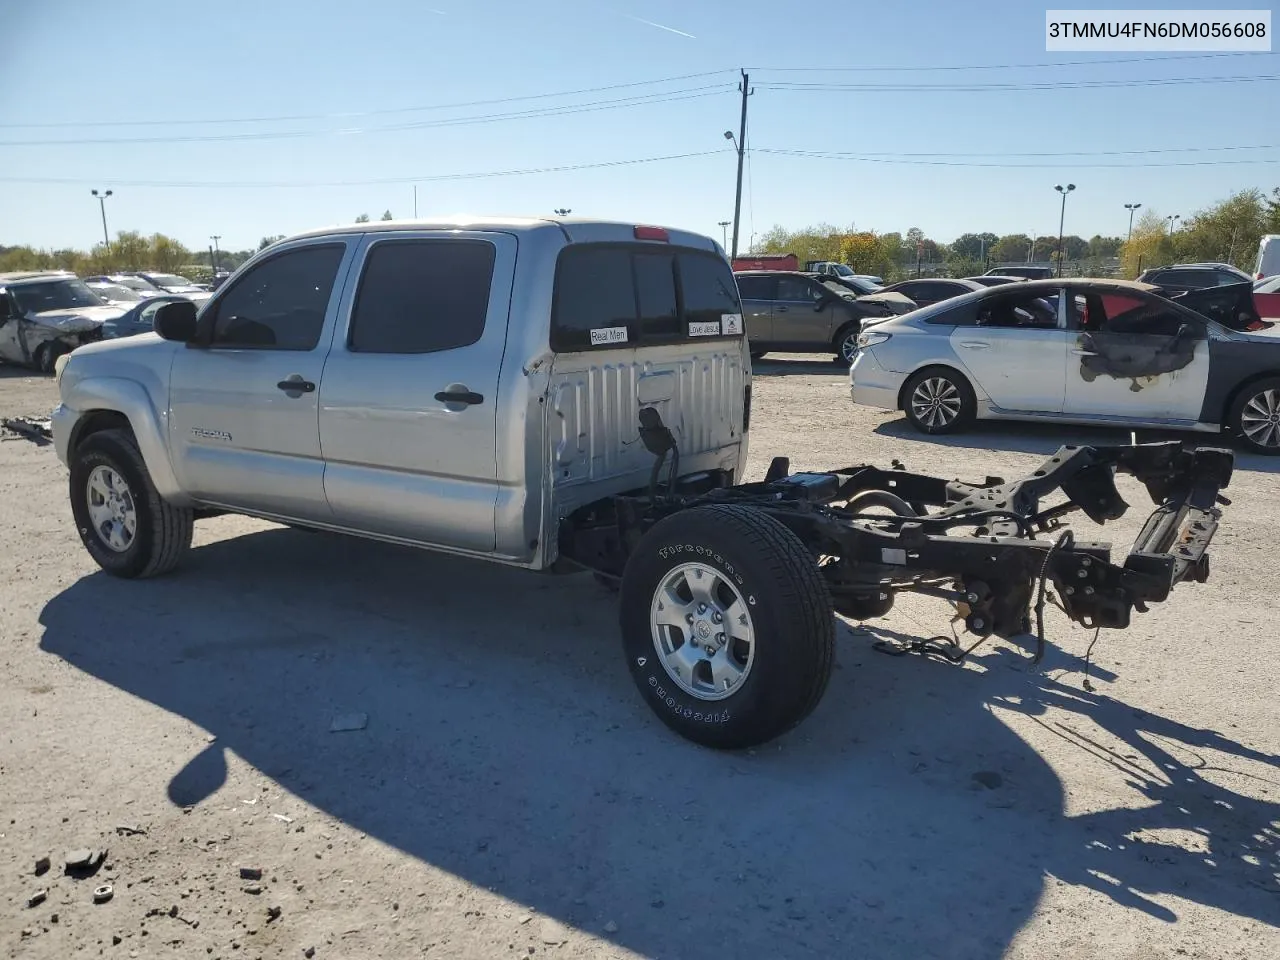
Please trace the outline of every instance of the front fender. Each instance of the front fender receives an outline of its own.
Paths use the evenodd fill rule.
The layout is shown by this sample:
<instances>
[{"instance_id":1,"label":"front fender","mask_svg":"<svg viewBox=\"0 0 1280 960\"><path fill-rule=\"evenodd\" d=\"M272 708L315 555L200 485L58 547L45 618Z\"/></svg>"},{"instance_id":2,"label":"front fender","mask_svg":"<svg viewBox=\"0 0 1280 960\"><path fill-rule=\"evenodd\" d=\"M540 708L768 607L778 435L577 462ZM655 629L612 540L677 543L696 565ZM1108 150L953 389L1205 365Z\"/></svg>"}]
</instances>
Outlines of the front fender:
<instances>
[{"instance_id":1,"label":"front fender","mask_svg":"<svg viewBox=\"0 0 1280 960\"><path fill-rule=\"evenodd\" d=\"M88 376L66 386L63 391L62 402L54 412L52 420L54 439L59 458L68 465L83 428L92 413L107 411L119 413L127 418L153 483L160 495L176 506L189 506L192 502L179 485L170 461L167 442L167 410L157 410L146 390L140 383L125 378Z\"/></svg>"}]
</instances>

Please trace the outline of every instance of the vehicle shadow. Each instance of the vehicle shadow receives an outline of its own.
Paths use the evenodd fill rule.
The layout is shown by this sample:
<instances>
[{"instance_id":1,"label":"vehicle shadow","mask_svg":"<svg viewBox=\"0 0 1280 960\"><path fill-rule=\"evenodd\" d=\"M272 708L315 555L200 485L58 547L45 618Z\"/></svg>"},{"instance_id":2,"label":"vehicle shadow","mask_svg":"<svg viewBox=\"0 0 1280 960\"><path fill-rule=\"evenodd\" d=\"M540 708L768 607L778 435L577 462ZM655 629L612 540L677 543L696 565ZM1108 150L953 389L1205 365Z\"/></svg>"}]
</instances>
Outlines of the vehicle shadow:
<instances>
[{"instance_id":1,"label":"vehicle shadow","mask_svg":"<svg viewBox=\"0 0 1280 960\"><path fill-rule=\"evenodd\" d=\"M791 357L784 355L780 357L769 356L752 361L752 376L775 377L802 375L815 375L847 377L849 372L847 365L835 363L829 355L823 354L815 356L797 356Z\"/></svg>"},{"instance_id":2,"label":"vehicle shadow","mask_svg":"<svg viewBox=\"0 0 1280 960\"><path fill-rule=\"evenodd\" d=\"M668 732L638 699L619 653L615 601L585 576L549 577L344 538L273 529L196 548L180 574L138 584L90 574L51 599L42 611L42 649L105 682L189 720L218 738L153 788L179 807L204 803L224 785L229 750L305 801L406 854L595 934L613 920L611 939L643 955L695 959L734 956L998 957L1035 910L1048 876L1087 887L1168 920L1170 912L1148 897L1162 891L1272 923L1276 900L1267 868L1246 862L1244 843L1261 864L1274 864L1280 807L1238 795L1206 779L1208 749L1231 762L1250 759L1274 773L1276 762L1209 730L1194 730L1028 669L1026 660L1006 650L975 658L973 668L876 654L870 642L885 631L840 629L838 668L821 706L796 732L759 750L732 754L699 749ZM1032 717L1097 758L1097 776L1132 785L1150 806L1066 817L1062 783L1000 714ZM1208 854L1126 838L1131 832L1173 825L1201 836ZM328 731L334 714L368 712L368 729L339 736ZM1124 748L1101 744L1098 727ZM1050 669L1079 667L1062 657Z\"/></svg>"},{"instance_id":3,"label":"vehicle shadow","mask_svg":"<svg viewBox=\"0 0 1280 960\"><path fill-rule=\"evenodd\" d=\"M974 428L955 434L936 436L925 435L911 427L904 415L877 425L872 432L882 436L929 445L986 450L992 449L1050 456L1064 444L1107 446L1128 444L1134 436L1139 443L1175 441L1191 446L1223 446L1234 451L1236 469L1264 473L1280 473L1280 457L1263 456L1242 450L1231 438L1220 435L1140 428L1135 430L1098 428L1079 425L1004 421L982 421Z\"/></svg>"},{"instance_id":4,"label":"vehicle shadow","mask_svg":"<svg viewBox=\"0 0 1280 960\"><path fill-rule=\"evenodd\" d=\"M52 380L52 375L44 374L39 371L0 361L0 380L27 379Z\"/></svg>"}]
</instances>

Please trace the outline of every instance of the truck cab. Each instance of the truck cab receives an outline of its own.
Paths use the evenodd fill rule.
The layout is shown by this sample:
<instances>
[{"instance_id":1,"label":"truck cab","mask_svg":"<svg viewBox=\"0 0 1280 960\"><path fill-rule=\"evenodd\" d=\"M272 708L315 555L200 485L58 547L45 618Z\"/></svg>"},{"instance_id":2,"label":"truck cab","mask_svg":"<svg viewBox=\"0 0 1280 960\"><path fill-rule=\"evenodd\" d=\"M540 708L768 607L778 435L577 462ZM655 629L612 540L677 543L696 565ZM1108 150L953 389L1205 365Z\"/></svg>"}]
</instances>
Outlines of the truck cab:
<instances>
[{"instance_id":1,"label":"truck cab","mask_svg":"<svg viewBox=\"0 0 1280 960\"><path fill-rule=\"evenodd\" d=\"M61 401L53 418L58 453L73 468L80 448L96 430L127 425L158 494L173 508L226 511L545 569L556 562L559 523L577 509L647 483L652 459L636 441L638 409L653 406L677 438L682 473L707 484L739 480L746 455L750 369L737 290L728 264L713 240L677 230L593 221L460 220L366 224L312 232L272 246L237 271L204 306L174 303L157 320L158 333L81 348L59 366ZM124 556L89 530L89 550L114 565Z\"/></svg>"}]
</instances>

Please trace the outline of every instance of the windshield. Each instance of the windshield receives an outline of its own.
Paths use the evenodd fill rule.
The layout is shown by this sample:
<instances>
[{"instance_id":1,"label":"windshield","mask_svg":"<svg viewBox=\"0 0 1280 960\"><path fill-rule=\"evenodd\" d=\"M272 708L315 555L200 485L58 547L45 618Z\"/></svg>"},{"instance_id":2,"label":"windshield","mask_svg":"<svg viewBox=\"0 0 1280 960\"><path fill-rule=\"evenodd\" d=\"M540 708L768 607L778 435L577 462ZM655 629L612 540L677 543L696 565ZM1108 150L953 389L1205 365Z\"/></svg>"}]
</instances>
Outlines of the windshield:
<instances>
[{"instance_id":1,"label":"windshield","mask_svg":"<svg viewBox=\"0 0 1280 960\"><path fill-rule=\"evenodd\" d=\"M132 277L121 277L112 279L112 282L136 291L153 293L157 290L156 286L140 278Z\"/></svg>"},{"instance_id":2,"label":"windshield","mask_svg":"<svg viewBox=\"0 0 1280 960\"><path fill-rule=\"evenodd\" d=\"M150 279L157 285L163 287L186 287L193 286L193 282L181 276L162 274L151 274Z\"/></svg>"},{"instance_id":3,"label":"windshield","mask_svg":"<svg viewBox=\"0 0 1280 960\"><path fill-rule=\"evenodd\" d=\"M854 276L854 271L848 266L844 264L838 264L834 263L830 265L833 272L842 277L850 278Z\"/></svg>"},{"instance_id":4,"label":"windshield","mask_svg":"<svg viewBox=\"0 0 1280 960\"><path fill-rule=\"evenodd\" d=\"M121 284L113 283L95 283L89 285L91 290L103 298L120 302L141 302L143 298L136 292Z\"/></svg>"},{"instance_id":5,"label":"windshield","mask_svg":"<svg viewBox=\"0 0 1280 960\"><path fill-rule=\"evenodd\" d=\"M10 292L24 312L35 313L47 311L102 306L105 302L96 295L79 279L55 280L54 281L19 284L10 288Z\"/></svg>"}]
</instances>

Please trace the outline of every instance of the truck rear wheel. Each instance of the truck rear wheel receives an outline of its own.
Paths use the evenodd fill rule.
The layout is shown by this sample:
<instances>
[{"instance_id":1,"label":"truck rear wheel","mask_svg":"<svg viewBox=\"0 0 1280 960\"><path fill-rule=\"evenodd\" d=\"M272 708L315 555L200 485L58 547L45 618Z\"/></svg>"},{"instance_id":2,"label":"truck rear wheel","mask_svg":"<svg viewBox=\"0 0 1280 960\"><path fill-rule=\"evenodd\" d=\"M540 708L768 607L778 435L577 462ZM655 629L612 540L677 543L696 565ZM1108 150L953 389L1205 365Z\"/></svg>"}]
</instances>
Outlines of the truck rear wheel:
<instances>
[{"instance_id":1,"label":"truck rear wheel","mask_svg":"<svg viewBox=\"0 0 1280 960\"><path fill-rule=\"evenodd\" d=\"M106 573L125 578L146 578L166 573L178 564L190 546L193 530L193 511L176 507L165 501L155 489L132 434L125 429L110 429L91 434L78 445L70 463L70 499L77 530L88 552Z\"/></svg>"},{"instance_id":2,"label":"truck rear wheel","mask_svg":"<svg viewBox=\"0 0 1280 960\"><path fill-rule=\"evenodd\" d=\"M641 539L624 572L621 591L621 631L631 673L644 699L664 723L689 740L714 748L735 749L762 744L793 728L815 708L827 686L833 663L835 634L832 601L815 562L796 535L773 518L749 507L709 504L661 520Z\"/></svg>"}]
</instances>

